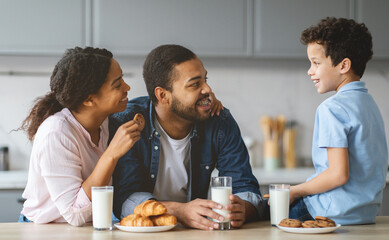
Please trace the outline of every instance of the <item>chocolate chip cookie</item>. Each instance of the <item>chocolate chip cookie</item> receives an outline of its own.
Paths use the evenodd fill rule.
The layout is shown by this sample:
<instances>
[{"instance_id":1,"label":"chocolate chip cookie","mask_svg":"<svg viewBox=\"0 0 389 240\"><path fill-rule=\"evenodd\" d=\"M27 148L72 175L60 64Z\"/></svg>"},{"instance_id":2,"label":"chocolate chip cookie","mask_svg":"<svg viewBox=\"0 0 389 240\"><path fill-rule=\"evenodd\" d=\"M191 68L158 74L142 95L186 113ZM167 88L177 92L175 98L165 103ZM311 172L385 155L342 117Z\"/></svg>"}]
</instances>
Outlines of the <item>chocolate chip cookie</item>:
<instances>
[{"instance_id":1,"label":"chocolate chip cookie","mask_svg":"<svg viewBox=\"0 0 389 240\"><path fill-rule=\"evenodd\" d=\"M297 228L301 227L302 222L296 219L283 219L279 224L279 226L286 227L290 227Z\"/></svg>"},{"instance_id":2,"label":"chocolate chip cookie","mask_svg":"<svg viewBox=\"0 0 389 240\"><path fill-rule=\"evenodd\" d=\"M142 114L138 113L134 116L133 120L139 124L141 131L144 129L145 125L145 120Z\"/></svg>"}]
</instances>

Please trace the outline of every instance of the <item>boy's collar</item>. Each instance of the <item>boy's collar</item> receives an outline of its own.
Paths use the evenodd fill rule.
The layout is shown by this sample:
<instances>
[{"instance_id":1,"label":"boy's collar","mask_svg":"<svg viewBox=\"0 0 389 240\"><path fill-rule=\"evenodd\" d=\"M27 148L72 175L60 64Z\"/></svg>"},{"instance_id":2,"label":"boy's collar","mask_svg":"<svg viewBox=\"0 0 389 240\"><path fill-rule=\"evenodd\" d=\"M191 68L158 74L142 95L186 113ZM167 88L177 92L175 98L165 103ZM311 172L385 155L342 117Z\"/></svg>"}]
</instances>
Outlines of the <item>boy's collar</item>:
<instances>
[{"instance_id":1,"label":"boy's collar","mask_svg":"<svg viewBox=\"0 0 389 240\"><path fill-rule=\"evenodd\" d=\"M359 81L354 81L349 83L348 83L343 86L339 89L337 93L338 93L351 90L364 90L368 91L367 90L365 86L365 82Z\"/></svg>"}]
</instances>

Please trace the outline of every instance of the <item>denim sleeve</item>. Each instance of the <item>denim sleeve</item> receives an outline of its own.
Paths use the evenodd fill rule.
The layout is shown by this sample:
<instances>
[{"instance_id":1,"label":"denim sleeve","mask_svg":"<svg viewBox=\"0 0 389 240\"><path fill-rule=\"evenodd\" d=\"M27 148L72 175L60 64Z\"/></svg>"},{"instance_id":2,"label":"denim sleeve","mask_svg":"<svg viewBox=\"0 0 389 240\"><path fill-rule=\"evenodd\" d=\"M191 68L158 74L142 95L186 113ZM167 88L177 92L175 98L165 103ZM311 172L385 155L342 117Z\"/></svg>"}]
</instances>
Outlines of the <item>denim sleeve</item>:
<instances>
[{"instance_id":1,"label":"denim sleeve","mask_svg":"<svg viewBox=\"0 0 389 240\"><path fill-rule=\"evenodd\" d=\"M143 162L138 155L138 151L136 150L138 142L137 142L132 149L128 152L121 158L119 160L116 166L113 176L114 194L113 205L115 216L119 218L124 215L127 216L130 210L134 208L123 207L124 203L130 199L130 203L134 204L142 202L146 199L146 197L142 197L144 193L149 192L151 198L152 187L149 180L146 178L149 176L148 171L143 164ZM122 212L123 209L126 209L126 212Z\"/></svg>"},{"instance_id":2,"label":"denim sleeve","mask_svg":"<svg viewBox=\"0 0 389 240\"><path fill-rule=\"evenodd\" d=\"M132 194L123 202L120 219L129 215L133 213L136 206L142 203L147 200L151 199L155 199L153 195L151 193L147 192L137 192Z\"/></svg>"},{"instance_id":3,"label":"denim sleeve","mask_svg":"<svg viewBox=\"0 0 389 240\"><path fill-rule=\"evenodd\" d=\"M215 140L217 145L217 168L219 172L219 176L231 176L232 180L233 194L237 195L243 199L253 204L257 210L261 220L266 214L265 207L259 189L259 184L252 171L249 161L249 157L247 149L242 139L239 127L230 113L227 110L222 117L218 127Z\"/></svg>"},{"instance_id":4,"label":"denim sleeve","mask_svg":"<svg viewBox=\"0 0 389 240\"><path fill-rule=\"evenodd\" d=\"M269 206L268 206L266 201L262 198L260 194L256 194L252 192L242 192L235 194L243 200L244 200L250 203L256 208L257 212L258 219L255 220L269 220Z\"/></svg>"},{"instance_id":5,"label":"denim sleeve","mask_svg":"<svg viewBox=\"0 0 389 240\"><path fill-rule=\"evenodd\" d=\"M215 133L216 139L213 140L217 147L217 168L219 172L219 176L231 176L233 183L233 194L241 192L250 192L260 194L259 189L259 184L252 172L251 166L249 162L249 154L241 136L240 130L235 120L229 112L223 112L225 116L222 117L223 120L219 122L216 134Z\"/></svg>"}]
</instances>

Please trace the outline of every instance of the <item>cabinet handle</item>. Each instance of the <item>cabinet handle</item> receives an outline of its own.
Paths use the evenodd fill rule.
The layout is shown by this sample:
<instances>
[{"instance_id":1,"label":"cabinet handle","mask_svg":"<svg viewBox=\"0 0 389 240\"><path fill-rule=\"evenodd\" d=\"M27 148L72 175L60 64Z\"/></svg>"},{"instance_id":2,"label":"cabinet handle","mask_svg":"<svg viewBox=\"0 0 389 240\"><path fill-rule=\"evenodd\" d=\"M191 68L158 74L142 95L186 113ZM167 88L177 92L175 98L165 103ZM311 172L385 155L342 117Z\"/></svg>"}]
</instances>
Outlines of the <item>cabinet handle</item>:
<instances>
[{"instance_id":1,"label":"cabinet handle","mask_svg":"<svg viewBox=\"0 0 389 240\"><path fill-rule=\"evenodd\" d=\"M17 199L17 202L23 204L26 200L27 199L21 197Z\"/></svg>"}]
</instances>

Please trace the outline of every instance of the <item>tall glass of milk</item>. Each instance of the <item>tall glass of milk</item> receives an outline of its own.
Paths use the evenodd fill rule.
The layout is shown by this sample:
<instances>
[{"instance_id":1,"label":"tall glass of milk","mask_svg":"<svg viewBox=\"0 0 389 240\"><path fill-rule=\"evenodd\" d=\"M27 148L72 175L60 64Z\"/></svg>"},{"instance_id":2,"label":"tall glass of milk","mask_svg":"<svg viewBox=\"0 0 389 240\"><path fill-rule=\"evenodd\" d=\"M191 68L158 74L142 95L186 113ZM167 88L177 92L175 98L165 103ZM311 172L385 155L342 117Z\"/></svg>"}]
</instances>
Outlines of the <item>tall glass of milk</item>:
<instances>
[{"instance_id":1,"label":"tall glass of milk","mask_svg":"<svg viewBox=\"0 0 389 240\"><path fill-rule=\"evenodd\" d=\"M113 197L113 186L102 186L100 187L92 187L92 208L93 226L95 230L112 230L112 219Z\"/></svg>"},{"instance_id":2,"label":"tall glass of milk","mask_svg":"<svg viewBox=\"0 0 389 240\"><path fill-rule=\"evenodd\" d=\"M228 205L231 204L229 197L232 193L232 178L230 177L225 176L221 176L219 177L212 177L211 182L211 200L218 203L223 206L223 209L214 209L212 210L216 212L224 217L224 221L222 222L218 220L214 219L213 221L218 222L219 224L219 230L226 230L231 229L230 219L229 221L228 214L231 213L224 208Z\"/></svg>"},{"instance_id":3,"label":"tall glass of milk","mask_svg":"<svg viewBox=\"0 0 389 240\"><path fill-rule=\"evenodd\" d=\"M269 189L270 212L270 216L271 224L274 226L279 224L281 220L289 217L289 191L290 185L286 184L270 184Z\"/></svg>"}]
</instances>

